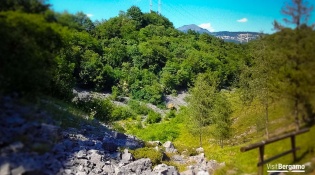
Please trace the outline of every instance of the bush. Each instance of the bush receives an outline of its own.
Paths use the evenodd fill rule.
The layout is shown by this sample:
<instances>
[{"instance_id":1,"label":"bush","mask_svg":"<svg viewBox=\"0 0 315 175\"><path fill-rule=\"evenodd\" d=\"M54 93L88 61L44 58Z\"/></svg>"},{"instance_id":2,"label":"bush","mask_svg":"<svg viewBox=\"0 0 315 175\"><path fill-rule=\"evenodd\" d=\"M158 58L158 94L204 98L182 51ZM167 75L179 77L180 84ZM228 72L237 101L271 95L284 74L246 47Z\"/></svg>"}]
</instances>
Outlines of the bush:
<instances>
[{"instance_id":1,"label":"bush","mask_svg":"<svg viewBox=\"0 0 315 175\"><path fill-rule=\"evenodd\" d=\"M146 120L146 123L151 124L160 122L162 119L161 115L158 113L152 111L151 113L150 111Z\"/></svg>"},{"instance_id":2,"label":"bush","mask_svg":"<svg viewBox=\"0 0 315 175\"><path fill-rule=\"evenodd\" d=\"M137 114L142 115L146 115L152 110L148 108L145 104L141 104L141 103L134 100L130 100L128 103L128 104L133 111Z\"/></svg>"},{"instance_id":3,"label":"bush","mask_svg":"<svg viewBox=\"0 0 315 175\"><path fill-rule=\"evenodd\" d=\"M127 108L129 107L116 106L113 110L111 114L111 120L114 121L123 120L129 118L136 118L136 116L131 109Z\"/></svg>"},{"instance_id":4,"label":"bush","mask_svg":"<svg viewBox=\"0 0 315 175\"><path fill-rule=\"evenodd\" d=\"M161 163L162 162L163 154L162 152L158 151L153 148L149 148L145 147L144 148L140 148L130 152L133 154L133 155L135 159L148 158L151 160L153 165L156 165Z\"/></svg>"},{"instance_id":5,"label":"bush","mask_svg":"<svg viewBox=\"0 0 315 175\"><path fill-rule=\"evenodd\" d=\"M106 99L95 99L91 101L94 105L94 109L96 113L95 113L94 117L99 120L105 122L111 122L112 120L111 115L113 108L113 106L110 100Z\"/></svg>"},{"instance_id":6,"label":"bush","mask_svg":"<svg viewBox=\"0 0 315 175\"><path fill-rule=\"evenodd\" d=\"M176 116L176 111L175 110L171 110L166 114L165 119L168 120L172 118L175 118Z\"/></svg>"},{"instance_id":7,"label":"bush","mask_svg":"<svg viewBox=\"0 0 315 175\"><path fill-rule=\"evenodd\" d=\"M10 93L15 92L32 95L37 95L37 94L50 92L53 79L56 68L56 62L55 58L57 53L62 45L61 36L59 32L61 28L60 26L46 22L43 16L32 14L26 14L19 12L9 12L0 12L0 22L1 26L0 31L0 92Z\"/></svg>"}]
</instances>

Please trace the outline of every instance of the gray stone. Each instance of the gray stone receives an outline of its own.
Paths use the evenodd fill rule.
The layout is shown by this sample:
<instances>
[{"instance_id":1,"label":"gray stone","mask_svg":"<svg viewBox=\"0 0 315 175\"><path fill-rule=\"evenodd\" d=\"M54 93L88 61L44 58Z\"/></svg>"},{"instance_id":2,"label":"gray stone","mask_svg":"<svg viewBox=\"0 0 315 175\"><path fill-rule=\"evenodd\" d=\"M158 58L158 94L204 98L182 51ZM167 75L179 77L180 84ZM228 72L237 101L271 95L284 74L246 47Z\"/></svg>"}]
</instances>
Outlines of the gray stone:
<instances>
[{"instance_id":1,"label":"gray stone","mask_svg":"<svg viewBox=\"0 0 315 175\"><path fill-rule=\"evenodd\" d=\"M125 134L117 132L114 131L113 133L113 137L116 139L127 139L127 136Z\"/></svg>"},{"instance_id":2,"label":"gray stone","mask_svg":"<svg viewBox=\"0 0 315 175\"><path fill-rule=\"evenodd\" d=\"M114 174L115 172L115 168L111 165L106 165L102 168L103 170L103 172L110 174Z\"/></svg>"},{"instance_id":3,"label":"gray stone","mask_svg":"<svg viewBox=\"0 0 315 175\"><path fill-rule=\"evenodd\" d=\"M159 175L179 175L178 171L176 170L174 166L168 166L165 164L160 164L156 166L155 166L153 170L153 173L155 173Z\"/></svg>"},{"instance_id":4,"label":"gray stone","mask_svg":"<svg viewBox=\"0 0 315 175\"><path fill-rule=\"evenodd\" d=\"M12 169L11 173L14 175L21 175L25 173L26 172L28 171L21 165L22 166L20 166L16 168Z\"/></svg>"},{"instance_id":5,"label":"gray stone","mask_svg":"<svg viewBox=\"0 0 315 175\"><path fill-rule=\"evenodd\" d=\"M94 154L89 155L90 161L91 163L96 164L101 164L102 162L101 163L102 159L102 155L101 155L97 153L92 153Z\"/></svg>"},{"instance_id":6,"label":"gray stone","mask_svg":"<svg viewBox=\"0 0 315 175\"><path fill-rule=\"evenodd\" d=\"M147 144L151 146L161 146L162 145L160 141L148 141Z\"/></svg>"},{"instance_id":7,"label":"gray stone","mask_svg":"<svg viewBox=\"0 0 315 175\"><path fill-rule=\"evenodd\" d=\"M184 161L182 156L178 155L174 155L173 157L172 155L172 160L177 162L181 162Z\"/></svg>"},{"instance_id":8,"label":"gray stone","mask_svg":"<svg viewBox=\"0 0 315 175\"><path fill-rule=\"evenodd\" d=\"M200 147L196 149L196 151L198 154L203 153L204 153L204 149L201 147Z\"/></svg>"},{"instance_id":9,"label":"gray stone","mask_svg":"<svg viewBox=\"0 0 315 175\"><path fill-rule=\"evenodd\" d=\"M131 153L129 153L128 149L125 149L123 155L122 153L122 158L121 162L124 163L128 163L132 161L133 161L134 158L133 157Z\"/></svg>"},{"instance_id":10,"label":"gray stone","mask_svg":"<svg viewBox=\"0 0 315 175\"><path fill-rule=\"evenodd\" d=\"M144 158L137 160L128 164L124 166L122 166L117 169L115 169L115 173L130 174L134 174L134 173L138 175L139 174L144 174L141 172L147 171L145 172L149 171L151 172L152 163L150 159L148 158Z\"/></svg>"},{"instance_id":11,"label":"gray stone","mask_svg":"<svg viewBox=\"0 0 315 175\"><path fill-rule=\"evenodd\" d=\"M76 157L79 159L87 159L87 155L86 150L81 150L77 153Z\"/></svg>"},{"instance_id":12,"label":"gray stone","mask_svg":"<svg viewBox=\"0 0 315 175\"><path fill-rule=\"evenodd\" d=\"M6 163L0 166L0 174L3 175L10 175L10 164L8 163Z\"/></svg>"},{"instance_id":13,"label":"gray stone","mask_svg":"<svg viewBox=\"0 0 315 175\"><path fill-rule=\"evenodd\" d=\"M65 169L65 173L67 174L71 174L72 172L72 170L70 169Z\"/></svg>"},{"instance_id":14,"label":"gray stone","mask_svg":"<svg viewBox=\"0 0 315 175\"><path fill-rule=\"evenodd\" d=\"M87 175L87 173L85 172L77 172L76 175Z\"/></svg>"},{"instance_id":15,"label":"gray stone","mask_svg":"<svg viewBox=\"0 0 315 175\"><path fill-rule=\"evenodd\" d=\"M164 143L163 146L165 148L165 152L168 153L176 153L177 151L171 141L168 141Z\"/></svg>"},{"instance_id":16,"label":"gray stone","mask_svg":"<svg viewBox=\"0 0 315 175\"><path fill-rule=\"evenodd\" d=\"M103 146L104 150L108 151L109 152L113 152L117 151L118 145L112 142L113 141L107 141L107 140L103 142Z\"/></svg>"},{"instance_id":17,"label":"gray stone","mask_svg":"<svg viewBox=\"0 0 315 175\"><path fill-rule=\"evenodd\" d=\"M10 148L13 152L17 152L18 150L23 149L24 145L22 142L15 142L13 143L9 146Z\"/></svg>"},{"instance_id":18,"label":"gray stone","mask_svg":"<svg viewBox=\"0 0 315 175\"><path fill-rule=\"evenodd\" d=\"M209 173L207 171L203 170L199 171L198 171L197 175L209 175Z\"/></svg>"}]
</instances>

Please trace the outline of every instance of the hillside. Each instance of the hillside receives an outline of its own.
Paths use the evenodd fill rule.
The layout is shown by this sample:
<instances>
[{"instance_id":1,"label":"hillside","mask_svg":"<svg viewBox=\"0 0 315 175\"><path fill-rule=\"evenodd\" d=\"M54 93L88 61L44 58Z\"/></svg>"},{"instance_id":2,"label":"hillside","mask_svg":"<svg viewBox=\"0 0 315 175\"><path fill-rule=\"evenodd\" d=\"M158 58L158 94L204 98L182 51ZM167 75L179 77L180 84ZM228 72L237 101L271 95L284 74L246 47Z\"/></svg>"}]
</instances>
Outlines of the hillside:
<instances>
[{"instance_id":1,"label":"hillside","mask_svg":"<svg viewBox=\"0 0 315 175\"><path fill-rule=\"evenodd\" d=\"M190 24L192 25L185 25L181 27L177 28L178 30L186 33L190 30L194 31L201 34L205 33L216 37L228 42L241 43L248 43L249 41L258 39L261 34L262 33L254 32L246 32L248 31L240 32L231 32L227 31L211 32L198 26L194 24Z\"/></svg>"}]
</instances>

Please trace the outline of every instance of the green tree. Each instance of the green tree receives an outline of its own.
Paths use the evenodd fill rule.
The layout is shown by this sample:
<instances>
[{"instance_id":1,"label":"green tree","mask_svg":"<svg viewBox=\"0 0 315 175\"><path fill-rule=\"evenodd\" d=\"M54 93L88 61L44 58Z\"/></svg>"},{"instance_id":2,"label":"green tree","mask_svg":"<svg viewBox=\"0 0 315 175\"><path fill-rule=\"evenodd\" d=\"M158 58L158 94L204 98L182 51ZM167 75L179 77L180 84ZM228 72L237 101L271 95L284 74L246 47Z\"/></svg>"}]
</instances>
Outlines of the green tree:
<instances>
[{"instance_id":1,"label":"green tree","mask_svg":"<svg viewBox=\"0 0 315 175\"><path fill-rule=\"evenodd\" d=\"M308 5L308 3L302 0L292 0L291 4L287 4L282 10L282 13L289 17L284 19L285 22L290 25L296 25L294 30L284 27L275 20L274 27L280 31L273 38L277 48L282 54L277 53L276 57L280 57L282 63L279 68L279 78L281 83L280 92L283 96L287 98L292 102L295 123L297 131L300 127L300 115L302 110L301 106L306 103L309 103L310 98L314 97L314 88L315 82L313 78L313 71L314 63L313 52L310 48L314 42L313 38L308 36L315 31L310 27L308 27L308 20L314 7Z\"/></svg>"},{"instance_id":2,"label":"green tree","mask_svg":"<svg viewBox=\"0 0 315 175\"><path fill-rule=\"evenodd\" d=\"M246 103L253 103L254 99L258 99L260 103L264 108L264 122L265 134L268 139L269 135L269 107L272 99L275 98L275 93L277 86L275 78L277 74L278 63L276 58L275 60L270 53L271 52L267 38L262 35L260 39L251 43L250 44L250 51L252 59L250 66L245 64L242 72L241 79L239 83L242 91L242 99Z\"/></svg>"},{"instance_id":3,"label":"green tree","mask_svg":"<svg viewBox=\"0 0 315 175\"><path fill-rule=\"evenodd\" d=\"M44 0L3 0L1 1L0 2L0 11L10 11L8 10L15 11L19 11L27 13L35 13L40 14L38 13L43 13L47 10L48 10L50 5L45 3L47 2Z\"/></svg>"},{"instance_id":4,"label":"green tree","mask_svg":"<svg viewBox=\"0 0 315 175\"><path fill-rule=\"evenodd\" d=\"M202 147L202 137L203 129L207 126L214 123L215 118L214 114L215 108L215 103L217 90L216 88L217 84L216 79L208 74L199 74L192 89L190 89L190 96L188 100L188 108L191 122L190 122L193 126L193 128L196 128L199 135L199 139L200 147Z\"/></svg>"},{"instance_id":5,"label":"green tree","mask_svg":"<svg viewBox=\"0 0 315 175\"><path fill-rule=\"evenodd\" d=\"M43 16L35 14L27 14L19 12L8 11L10 12L0 12L0 22L1 24L0 33L0 86L2 91L29 93L40 93L48 90L51 85L56 66L56 60L55 58L62 44L61 37L57 30L61 29L55 24L47 23Z\"/></svg>"},{"instance_id":6,"label":"green tree","mask_svg":"<svg viewBox=\"0 0 315 175\"><path fill-rule=\"evenodd\" d=\"M232 110L231 109L231 105L227 99L227 98L223 92L221 92L216 95L214 110L213 114L214 116L215 129L213 132L214 137L218 140L221 147L222 149L223 147L225 139L226 140L230 138L232 134L231 128L232 122L230 117L231 117Z\"/></svg>"}]
</instances>

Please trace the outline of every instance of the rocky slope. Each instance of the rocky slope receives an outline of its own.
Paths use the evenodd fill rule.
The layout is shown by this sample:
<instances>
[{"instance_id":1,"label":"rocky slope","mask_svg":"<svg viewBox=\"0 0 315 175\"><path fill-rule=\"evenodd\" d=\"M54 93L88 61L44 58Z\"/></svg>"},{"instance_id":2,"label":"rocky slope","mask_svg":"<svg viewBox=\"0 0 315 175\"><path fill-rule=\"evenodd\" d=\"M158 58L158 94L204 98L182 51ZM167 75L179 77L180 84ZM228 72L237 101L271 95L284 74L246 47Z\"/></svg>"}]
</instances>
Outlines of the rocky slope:
<instances>
[{"instance_id":1,"label":"rocky slope","mask_svg":"<svg viewBox=\"0 0 315 175\"><path fill-rule=\"evenodd\" d=\"M81 123L81 126L77 128L62 128L51 118L50 114L36 107L22 104L14 98L8 96L0 98L0 175L18 175L22 174L43 175L63 174L92 175L100 174L111 175L126 175L130 174L143 175L147 174L150 175L160 174L173 175L179 174L175 167L162 164L158 165L153 168L151 160L147 158L135 160L132 155L128 150L138 148L144 145L142 141L132 136L110 130L104 125L95 120L93 124L87 123ZM167 141L164 145L164 151L174 153L172 159L178 163L183 163L192 162L190 169L185 172L181 173L186 175L201 174L208 174L209 169L213 170L223 165L213 161L207 161L201 151L200 155L189 157L179 154L171 143ZM118 150L124 148L124 153Z\"/></svg>"}]
</instances>

